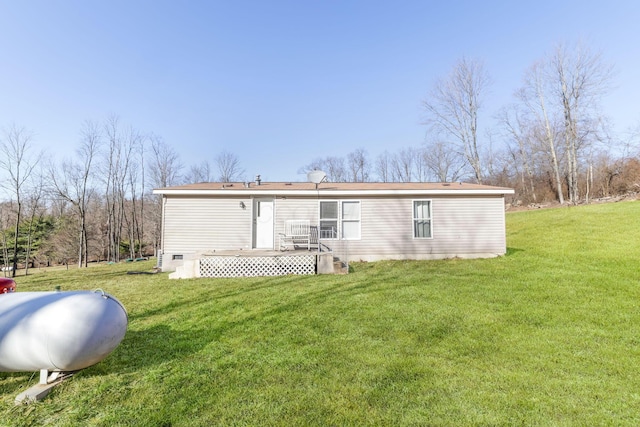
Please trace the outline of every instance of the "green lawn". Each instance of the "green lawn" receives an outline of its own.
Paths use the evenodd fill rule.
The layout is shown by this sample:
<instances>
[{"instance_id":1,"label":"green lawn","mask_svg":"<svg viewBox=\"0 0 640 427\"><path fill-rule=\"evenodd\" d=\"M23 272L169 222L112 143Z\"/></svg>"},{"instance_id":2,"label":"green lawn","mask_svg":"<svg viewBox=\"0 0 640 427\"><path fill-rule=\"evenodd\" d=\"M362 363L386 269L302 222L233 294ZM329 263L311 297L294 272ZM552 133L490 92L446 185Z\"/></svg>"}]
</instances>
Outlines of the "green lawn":
<instances>
[{"instance_id":1,"label":"green lawn","mask_svg":"<svg viewBox=\"0 0 640 427\"><path fill-rule=\"evenodd\" d=\"M128 275L129 270L151 270L153 261L40 273L18 278L18 291L101 288L117 297L129 309L130 325L124 341L109 357L59 386L44 401L28 406L13 406L15 396L38 381L38 373L0 373L0 425L111 426L310 425L506 425L640 425L640 201L507 214L508 255L484 260L405 261L351 264L351 275L333 276L232 279L169 280L166 274Z\"/></svg>"}]
</instances>

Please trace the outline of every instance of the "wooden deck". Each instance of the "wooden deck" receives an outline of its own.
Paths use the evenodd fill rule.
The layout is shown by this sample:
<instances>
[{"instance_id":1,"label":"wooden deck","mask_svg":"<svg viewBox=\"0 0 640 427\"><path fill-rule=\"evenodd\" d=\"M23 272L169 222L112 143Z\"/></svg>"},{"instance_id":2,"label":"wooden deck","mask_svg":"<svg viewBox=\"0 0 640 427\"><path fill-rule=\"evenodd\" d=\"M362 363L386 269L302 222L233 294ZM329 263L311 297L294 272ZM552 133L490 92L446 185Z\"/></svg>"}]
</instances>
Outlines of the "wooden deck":
<instances>
[{"instance_id":1,"label":"wooden deck","mask_svg":"<svg viewBox=\"0 0 640 427\"><path fill-rule=\"evenodd\" d=\"M203 253L193 259L185 260L182 266L178 267L175 272L170 274L169 278L195 278L200 277L221 278L296 275L313 275L319 273L326 273L325 261L319 270L318 265L319 259L324 259L328 257L333 261L332 254L328 253L320 253L315 250L282 250L240 250L234 251L228 250Z\"/></svg>"},{"instance_id":2,"label":"wooden deck","mask_svg":"<svg viewBox=\"0 0 640 427\"><path fill-rule=\"evenodd\" d=\"M278 250L255 249L249 250L228 250L208 252L203 253L202 256L206 257L213 256L240 256L245 257L268 256L296 255L311 254L316 254L317 250L315 248L310 250L297 248L295 249L290 249L282 251Z\"/></svg>"}]
</instances>

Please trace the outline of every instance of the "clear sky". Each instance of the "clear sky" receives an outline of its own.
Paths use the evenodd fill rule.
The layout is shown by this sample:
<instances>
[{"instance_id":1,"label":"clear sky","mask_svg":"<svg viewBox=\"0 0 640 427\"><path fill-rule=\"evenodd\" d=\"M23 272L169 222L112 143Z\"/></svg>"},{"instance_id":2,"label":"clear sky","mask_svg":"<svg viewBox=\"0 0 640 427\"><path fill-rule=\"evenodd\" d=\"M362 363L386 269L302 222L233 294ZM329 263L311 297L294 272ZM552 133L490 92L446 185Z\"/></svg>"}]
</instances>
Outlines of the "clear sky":
<instances>
[{"instance_id":1,"label":"clear sky","mask_svg":"<svg viewBox=\"0 0 640 427\"><path fill-rule=\"evenodd\" d=\"M159 135L179 152L184 165L196 164L224 150L237 154L249 180L256 174L269 181L306 180L297 170L317 157L342 156L362 146L373 159L380 153L422 144L426 129L421 123L421 102L437 78L445 76L457 60L463 57L482 59L493 81L484 109L485 120L510 101L527 67L553 49L556 43L584 41L616 67L615 88L605 100L604 109L620 134L640 120L640 1L561 0L511 1L362 1L300 0L296 1L38 0L0 0L0 128L14 123L33 132L35 142L54 156L75 149L84 120L101 122L113 115L140 131Z\"/></svg>"}]
</instances>

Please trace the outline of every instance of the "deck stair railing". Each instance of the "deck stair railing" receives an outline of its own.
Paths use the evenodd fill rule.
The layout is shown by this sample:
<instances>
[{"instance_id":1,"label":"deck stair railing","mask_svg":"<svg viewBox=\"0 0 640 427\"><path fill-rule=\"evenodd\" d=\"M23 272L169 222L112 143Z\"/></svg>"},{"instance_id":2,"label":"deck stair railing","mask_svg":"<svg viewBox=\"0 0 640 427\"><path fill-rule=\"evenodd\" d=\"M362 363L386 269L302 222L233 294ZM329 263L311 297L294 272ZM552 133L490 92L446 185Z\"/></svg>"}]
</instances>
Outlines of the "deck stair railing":
<instances>
[{"instance_id":1,"label":"deck stair railing","mask_svg":"<svg viewBox=\"0 0 640 427\"><path fill-rule=\"evenodd\" d=\"M334 256L334 259L338 259L345 264L348 271L349 255L349 240L339 239L338 233L336 227L322 227L320 230L320 239L318 247L320 252L333 252Z\"/></svg>"}]
</instances>

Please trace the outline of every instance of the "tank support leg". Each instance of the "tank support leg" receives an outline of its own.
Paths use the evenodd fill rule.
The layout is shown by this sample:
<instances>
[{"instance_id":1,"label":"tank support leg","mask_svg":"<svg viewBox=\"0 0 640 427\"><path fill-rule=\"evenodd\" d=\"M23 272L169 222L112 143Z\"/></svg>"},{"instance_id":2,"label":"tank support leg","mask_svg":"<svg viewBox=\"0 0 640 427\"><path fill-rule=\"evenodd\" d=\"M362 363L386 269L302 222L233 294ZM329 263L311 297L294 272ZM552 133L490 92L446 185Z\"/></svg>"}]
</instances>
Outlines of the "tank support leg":
<instances>
[{"instance_id":1,"label":"tank support leg","mask_svg":"<svg viewBox=\"0 0 640 427\"><path fill-rule=\"evenodd\" d=\"M15 402L16 405L27 404L39 401L49 394L53 387L59 384L66 379L71 377L75 372L53 372L50 376L48 370L44 369L40 371L40 380L39 384L33 386L27 390L21 393L16 397Z\"/></svg>"}]
</instances>

